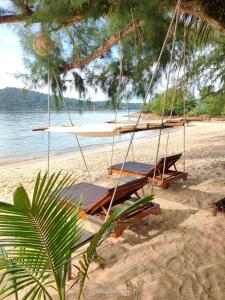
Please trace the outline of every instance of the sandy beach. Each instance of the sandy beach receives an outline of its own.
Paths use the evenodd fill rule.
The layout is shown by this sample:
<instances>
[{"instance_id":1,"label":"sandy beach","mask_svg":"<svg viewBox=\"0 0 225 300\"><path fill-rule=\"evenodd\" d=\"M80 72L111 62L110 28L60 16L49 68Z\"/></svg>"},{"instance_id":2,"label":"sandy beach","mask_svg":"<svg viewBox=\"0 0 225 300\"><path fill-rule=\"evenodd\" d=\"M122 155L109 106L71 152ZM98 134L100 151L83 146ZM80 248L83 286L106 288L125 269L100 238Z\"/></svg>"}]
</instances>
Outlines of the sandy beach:
<instances>
[{"instance_id":1,"label":"sandy beach","mask_svg":"<svg viewBox=\"0 0 225 300\"><path fill-rule=\"evenodd\" d=\"M214 217L209 209L209 202L225 197L225 122L191 122L186 129L186 170L189 174L189 180L176 182L167 191L158 187L154 188L155 202L160 204L162 211L161 215L148 217L133 226L117 239L109 238L98 254L104 258L103 269L96 263L92 265L84 291L85 299L113 299L117 300L128 299L134 300L142 299L147 300L202 299L225 299L225 242L223 235L225 228L225 217L220 214ZM46 160L36 160L0 167L0 200L8 202L12 201L12 194L16 187L21 183L31 192L34 185L34 181L38 171L46 171L47 165ZM113 180L107 173L111 157L111 147L107 146L97 149L85 151L85 156L94 182L106 186L112 185ZM64 173L72 172L78 181L89 181L80 155L71 153L64 156L54 156L50 163L51 172L60 170ZM134 144L135 160L143 162L154 162L158 137L147 139L136 140ZM170 134L168 153L172 154L183 152L183 130L178 130ZM124 158L128 143L116 144L113 163L121 162ZM167 136L165 133L161 139L160 156L164 156ZM74 299L74 292L72 289L68 294L68 299ZM146 194L150 193L151 185L144 190ZM183 166L182 161L176 166L182 170Z\"/></svg>"}]
</instances>

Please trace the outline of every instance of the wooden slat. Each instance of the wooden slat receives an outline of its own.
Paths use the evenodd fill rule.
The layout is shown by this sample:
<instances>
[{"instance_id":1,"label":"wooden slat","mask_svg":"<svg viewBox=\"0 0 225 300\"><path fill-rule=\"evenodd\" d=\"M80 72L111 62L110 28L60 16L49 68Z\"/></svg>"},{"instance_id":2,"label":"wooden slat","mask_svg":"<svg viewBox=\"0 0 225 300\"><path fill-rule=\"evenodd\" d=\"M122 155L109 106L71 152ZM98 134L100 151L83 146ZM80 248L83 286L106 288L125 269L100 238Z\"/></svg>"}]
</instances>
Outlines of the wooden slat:
<instances>
[{"instance_id":1,"label":"wooden slat","mask_svg":"<svg viewBox=\"0 0 225 300\"><path fill-rule=\"evenodd\" d=\"M65 189L64 193L64 197L68 197L71 202L71 207L73 207L76 202L80 200L82 201L81 208L82 208L82 212L86 213L93 213L97 210L103 206L109 207L108 206L114 192L115 187L109 189L98 185L92 184L85 182L80 183ZM131 195L148 184L148 180L146 176L145 178L139 178L119 185L115 195L114 202L122 201L124 199L129 199ZM85 213L83 215L85 218ZM82 213L80 214L82 217Z\"/></svg>"},{"instance_id":2,"label":"wooden slat","mask_svg":"<svg viewBox=\"0 0 225 300\"><path fill-rule=\"evenodd\" d=\"M108 199L108 195L109 193L107 188L93 184L87 183L88 182L84 182L77 184L73 185L69 188L66 188L65 191L64 195L69 197L72 206L73 204L80 200L82 201L82 203L81 207L84 212L89 212L96 203L105 199Z\"/></svg>"},{"instance_id":3,"label":"wooden slat","mask_svg":"<svg viewBox=\"0 0 225 300\"><path fill-rule=\"evenodd\" d=\"M138 162L132 161L129 161L125 162L123 170L129 173L132 173L137 174L142 176L146 176L149 174L150 170L154 169L154 165ZM121 163L120 163L112 166L111 168L115 170L121 170L123 164Z\"/></svg>"},{"instance_id":4,"label":"wooden slat","mask_svg":"<svg viewBox=\"0 0 225 300\"><path fill-rule=\"evenodd\" d=\"M122 235L123 231L136 222L140 220L149 215L154 214L152 215L157 215L161 213L161 210L159 204L152 202L150 202L150 203L143 208L144 209L137 208L136 210L125 216L120 218L118 225L115 231L112 235L114 237L118 237Z\"/></svg>"},{"instance_id":5,"label":"wooden slat","mask_svg":"<svg viewBox=\"0 0 225 300\"><path fill-rule=\"evenodd\" d=\"M132 176L148 176L149 180L153 182L158 183L164 188L168 188L169 184L174 181L182 179L186 181L188 174L184 172L180 172L176 170L176 166L175 165L177 161L182 157L182 153L173 155L168 156L165 158L160 158L157 163L156 168L154 165L145 163L135 162L130 161L125 162L124 167L122 173L123 175ZM109 174L116 173L120 173L123 164L115 164L109 168ZM155 167L156 169L155 177L153 180L154 173ZM175 168L175 170L170 170L171 166ZM164 178L161 177L164 172ZM164 160L165 162L165 171L164 168Z\"/></svg>"}]
</instances>

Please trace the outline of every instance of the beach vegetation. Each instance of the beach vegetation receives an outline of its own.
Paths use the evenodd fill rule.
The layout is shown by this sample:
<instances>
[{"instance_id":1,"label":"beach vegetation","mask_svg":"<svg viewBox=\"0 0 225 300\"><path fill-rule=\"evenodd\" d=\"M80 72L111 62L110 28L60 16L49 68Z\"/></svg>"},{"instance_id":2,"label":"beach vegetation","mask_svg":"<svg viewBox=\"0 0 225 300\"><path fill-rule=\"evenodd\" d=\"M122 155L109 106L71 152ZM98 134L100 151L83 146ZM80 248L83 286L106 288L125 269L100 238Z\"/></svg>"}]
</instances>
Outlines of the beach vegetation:
<instances>
[{"instance_id":1,"label":"beach vegetation","mask_svg":"<svg viewBox=\"0 0 225 300\"><path fill-rule=\"evenodd\" d=\"M211 85L209 86L203 87L200 91L199 97L195 97L194 95L189 92L185 93L182 89L177 89L175 94L175 88L171 88L166 92L160 94L156 94L155 98L152 99L149 103L145 105L144 109L144 113L151 113L161 115L163 111L166 116L170 116L172 110L172 116L182 116L184 112L184 97L185 99L185 111L186 115L191 116L207 115L211 117L220 116L225 116L225 92L221 90L214 91ZM166 103L164 108L164 102ZM166 101L164 100L166 96Z\"/></svg>"},{"instance_id":2,"label":"beach vegetation","mask_svg":"<svg viewBox=\"0 0 225 300\"><path fill-rule=\"evenodd\" d=\"M192 94L188 92L187 94L185 93L183 89L179 89L171 88L167 90L169 91L159 94L157 94L154 99L150 101L151 102L146 105L145 104L144 111L146 113L152 113L156 114L161 115L163 111L166 116L170 115L172 110L172 115L175 116L182 116L184 112L184 98L185 100L185 108L186 113L188 113L193 110L196 106L196 100Z\"/></svg>"},{"instance_id":3,"label":"beach vegetation","mask_svg":"<svg viewBox=\"0 0 225 300\"><path fill-rule=\"evenodd\" d=\"M16 300L23 299L53 299L53 295L57 295L57 299L62 300L66 299L67 288L66 279L71 258L75 251L76 247L83 235L83 227L80 220L80 209L82 200L73 202L70 196L66 195L66 188L70 186L74 183L74 179L69 175L62 176L58 173L52 174L49 179L47 173L42 177L39 172L36 180L32 197L30 197L24 187L21 184L16 190L13 197L13 205L0 201L0 299L6 299L9 295L14 295ZM82 252L80 261L75 264L77 272L77 281L79 285L77 292L77 298L80 299L85 281L87 277L89 266L95 258L97 248L103 239L112 232L116 221L121 215L141 204L151 201L152 196L148 196L130 205L115 210L100 228L98 232L93 237L87 250Z\"/></svg>"},{"instance_id":4,"label":"beach vegetation","mask_svg":"<svg viewBox=\"0 0 225 300\"><path fill-rule=\"evenodd\" d=\"M26 74L17 74L26 82L27 88L41 88L47 84L49 72L52 91L57 103L61 97L60 87L62 92L71 88L76 90L80 98L86 98L89 88L103 91L112 102L114 108L118 98L120 102L135 99L143 99L163 42L171 19L171 15L177 2L176 0L141 0L85 1L81 0L73 1L27 1L11 1L12 5L7 9L0 9L0 23L10 23L17 24L24 22L25 26L18 26L18 32L24 52L24 62L27 70ZM212 84L219 89L224 89L224 63L225 5L223 0L185 0L180 3L182 13L187 14L188 35L186 57L187 69L189 74L189 87L193 84L201 89L202 85L208 85ZM162 88L163 79L168 70L172 38L172 31L168 44L163 54L158 72L153 85L157 92L158 85ZM180 18L178 28L173 66L173 71L179 68L179 57L182 51L183 29L184 18ZM177 112L181 109L177 101Z\"/></svg>"}]
</instances>

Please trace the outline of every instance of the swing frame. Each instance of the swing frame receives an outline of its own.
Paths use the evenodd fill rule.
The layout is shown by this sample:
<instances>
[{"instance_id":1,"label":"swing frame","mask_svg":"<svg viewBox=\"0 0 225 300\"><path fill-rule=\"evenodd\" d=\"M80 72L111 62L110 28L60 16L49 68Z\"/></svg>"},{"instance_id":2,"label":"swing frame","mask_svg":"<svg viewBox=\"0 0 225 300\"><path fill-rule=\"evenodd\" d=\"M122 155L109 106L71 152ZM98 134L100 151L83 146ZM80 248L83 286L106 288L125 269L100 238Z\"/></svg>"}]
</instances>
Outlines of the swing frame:
<instances>
[{"instance_id":1,"label":"swing frame","mask_svg":"<svg viewBox=\"0 0 225 300\"><path fill-rule=\"evenodd\" d=\"M169 38L170 33L172 29L175 18L176 21L173 39L173 46L171 52L170 64L169 73L170 75L173 54L174 52L175 39L179 14L180 4L181 0L178 0L178 2L174 12L163 44L154 70L148 86L144 100L142 104L142 107L136 122L135 121L135 126L138 126L140 121L142 112L144 107L147 102L148 97L154 81L158 68L160 64L161 58L164 51ZM111 210L116 194L118 188L124 165L126 161L131 147L134 139L135 131L131 132L131 137L126 154L114 189L106 214L106 219L107 219ZM74 126L68 110L65 103L60 87L54 70L52 70L58 86L59 92L62 97L63 103L70 120L71 126ZM89 170L87 166L86 161L77 136L76 135L77 142L87 171L91 182L92 181ZM49 164L50 154L49 156L50 148L50 135L49 133L48 154L48 174L49 172ZM160 131L158 145L156 159L158 158L158 153L160 142L162 128L161 126ZM154 170L153 181L157 180L156 171L156 167ZM122 53L121 56L121 71L120 78L122 78ZM161 124L163 124L164 117L164 113L163 111ZM164 164L164 169L162 178L165 183L164 175L165 166ZM49 128L50 126L50 109L49 110ZM167 87L168 91L169 76L168 75ZM50 85L50 78L48 84ZM164 103L165 101L167 99L164 99ZM165 102L164 107L165 109ZM49 94L50 96L50 91ZM50 104L49 107L50 108Z\"/></svg>"}]
</instances>

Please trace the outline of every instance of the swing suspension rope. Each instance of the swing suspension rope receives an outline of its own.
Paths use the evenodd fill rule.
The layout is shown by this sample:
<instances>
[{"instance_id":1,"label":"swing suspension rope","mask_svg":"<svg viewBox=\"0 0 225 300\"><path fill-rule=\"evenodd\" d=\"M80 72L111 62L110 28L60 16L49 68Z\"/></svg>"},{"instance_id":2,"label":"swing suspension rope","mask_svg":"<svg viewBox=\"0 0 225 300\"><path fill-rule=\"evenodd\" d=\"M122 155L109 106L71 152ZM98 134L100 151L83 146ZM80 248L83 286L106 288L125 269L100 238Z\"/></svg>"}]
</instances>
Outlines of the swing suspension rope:
<instances>
[{"instance_id":1,"label":"swing suspension rope","mask_svg":"<svg viewBox=\"0 0 225 300\"><path fill-rule=\"evenodd\" d=\"M171 51L170 56L169 67L167 77L166 86L166 90L163 99L163 108L161 118L161 123L162 125L164 120L165 114L165 110L167 99L169 86L171 73L174 55L176 39L177 28L179 17L180 6L180 2L178 2L178 5L176 13L175 28L173 34L172 48ZM159 133L157 147L155 159L155 166L153 175L152 188L152 194L154 190L154 184L156 176L157 169L157 165L159 154L161 140L162 132L162 126L159 131ZM166 159L164 159L163 168L163 175L164 177L166 163Z\"/></svg>"},{"instance_id":2,"label":"swing suspension rope","mask_svg":"<svg viewBox=\"0 0 225 300\"><path fill-rule=\"evenodd\" d=\"M188 79L186 75L185 75L184 80L184 88L183 107L183 119L184 123L183 138L183 170L185 173L186 169L186 106L187 88L187 81ZM184 74L188 74L187 73L187 64L186 57L187 39L187 19L185 14L184 19L184 36L183 40L184 46L184 52L183 56L184 60L183 59L184 69Z\"/></svg>"},{"instance_id":3,"label":"swing suspension rope","mask_svg":"<svg viewBox=\"0 0 225 300\"><path fill-rule=\"evenodd\" d=\"M177 4L170 23L164 42L162 47L152 75L148 86L144 100L135 125L136 126L138 125L142 115L144 107L147 102L148 97L154 81L156 75L160 64L161 58L165 49L172 27L180 5L181 0L178 0ZM121 169L119 173L114 191L108 209L105 220L108 219L109 213L111 209L118 187L121 178L125 163L127 159L131 146L135 134L135 130L131 136L131 138L125 156L124 160L122 164Z\"/></svg>"},{"instance_id":4,"label":"swing suspension rope","mask_svg":"<svg viewBox=\"0 0 225 300\"><path fill-rule=\"evenodd\" d=\"M120 65L119 70L120 70L119 74L119 78L116 94L116 100L115 113L115 117L114 121L117 122L118 109L119 105L119 99L121 86L122 78L122 51L121 42L120 45ZM111 167L113 163L114 148L115 146L115 138L113 135L112 141L111 158Z\"/></svg>"},{"instance_id":5,"label":"swing suspension rope","mask_svg":"<svg viewBox=\"0 0 225 300\"><path fill-rule=\"evenodd\" d=\"M186 28L186 19L184 16L183 43L182 51L180 59L178 71L176 81L172 102L169 119L171 120L173 115L173 111L174 109L178 86L180 85L180 74L181 68L183 65L184 78L186 78L186 67L185 69L186 63L186 57L185 59L187 35ZM184 79L183 84L184 82L183 106L183 124L184 128L183 133L183 170L185 173L185 166L186 154L185 156L186 148L186 137L185 133L186 119L186 89L187 83ZM166 146L165 157L167 157L169 140L170 128L168 128ZM165 171L165 161L164 159L163 175L164 177Z\"/></svg>"},{"instance_id":6,"label":"swing suspension rope","mask_svg":"<svg viewBox=\"0 0 225 300\"><path fill-rule=\"evenodd\" d=\"M118 83L116 95L117 95L116 100L115 118L114 120L116 123L118 114L119 101L121 93L121 88L123 84L124 80L123 71L123 50L121 42L121 39L120 42L120 66L119 81ZM111 158L111 167L113 164L113 160L115 145L115 138L113 135L112 141ZM130 122L129 110L127 96L126 98L126 104L128 119ZM134 156L133 141L132 143L132 155L134 161Z\"/></svg>"},{"instance_id":7,"label":"swing suspension rope","mask_svg":"<svg viewBox=\"0 0 225 300\"><path fill-rule=\"evenodd\" d=\"M48 55L48 127L50 127L51 123L51 117L50 100L50 59ZM50 175L50 145L51 139L50 132L48 132L48 148L47 165L47 169L48 179Z\"/></svg>"},{"instance_id":8,"label":"swing suspension rope","mask_svg":"<svg viewBox=\"0 0 225 300\"><path fill-rule=\"evenodd\" d=\"M126 103L127 113L129 123L131 119L130 116L129 108L128 104L129 106L128 102L128 98L126 96ZM134 161L135 160L134 153L134 144L132 141L131 148L132 160Z\"/></svg>"},{"instance_id":9,"label":"swing suspension rope","mask_svg":"<svg viewBox=\"0 0 225 300\"><path fill-rule=\"evenodd\" d=\"M59 84L57 77L55 73L54 69L52 69L53 74L56 81L56 82L60 96L61 100L62 100L63 104L68 116L69 120L71 124L71 126L74 126L71 116L66 104L60 87ZM79 150L81 154L85 167L89 177L90 182L93 183L93 182L90 171L89 170L85 157L83 152L82 147L79 140L77 136L75 136L76 138L77 143L79 148Z\"/></svg>"}]
</instances>

